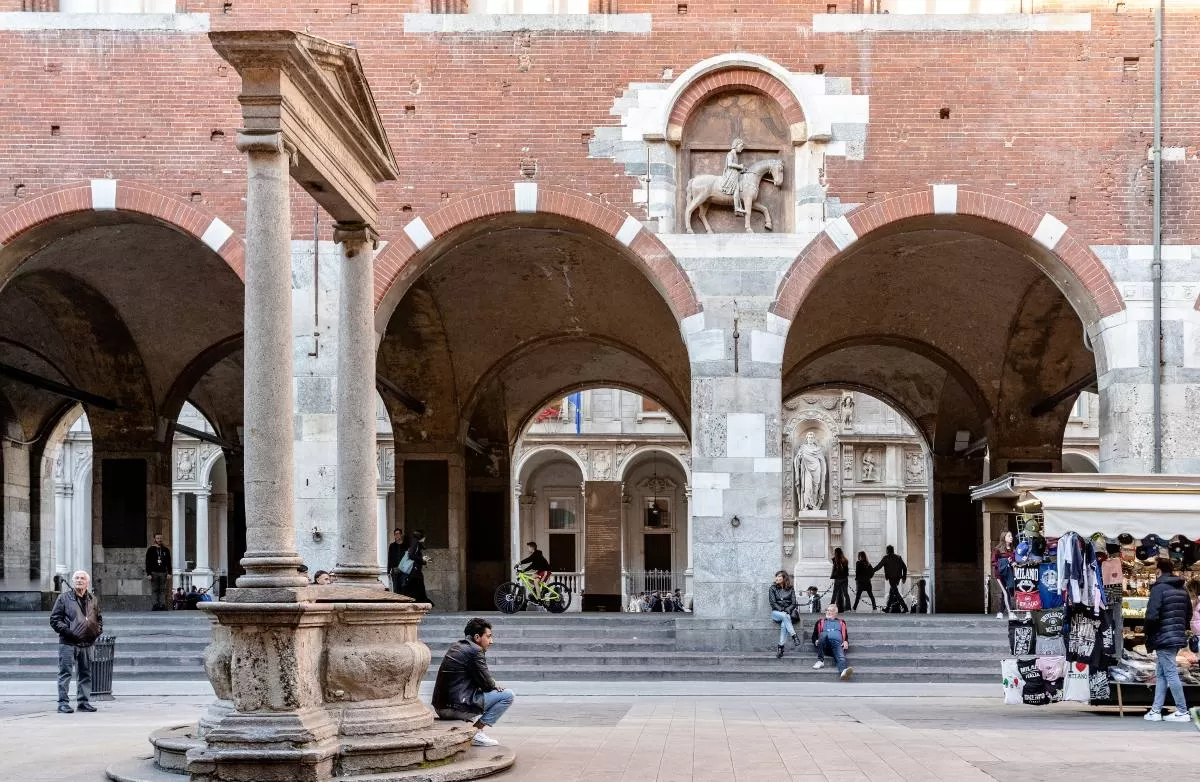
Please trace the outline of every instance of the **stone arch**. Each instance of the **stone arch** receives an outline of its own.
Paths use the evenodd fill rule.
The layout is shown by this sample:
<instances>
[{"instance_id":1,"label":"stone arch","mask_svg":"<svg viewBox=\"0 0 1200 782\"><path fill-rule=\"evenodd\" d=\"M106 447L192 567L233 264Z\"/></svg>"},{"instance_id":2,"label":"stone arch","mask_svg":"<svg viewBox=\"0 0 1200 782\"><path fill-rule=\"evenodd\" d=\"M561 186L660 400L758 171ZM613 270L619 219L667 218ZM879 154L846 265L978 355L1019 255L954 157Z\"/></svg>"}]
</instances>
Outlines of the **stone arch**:
<instances>
[{"instance_id":1,"label":"stone arch","mask_svg":"<svg viewBox=\"0 0 1200 782\"><path fill-rule=\"evenodd\" d=\"M618 465L616 480L624 481L631 465L641 456L651 452L657 452L665 455L682 470L686 482L690 487L691 481L691 466L681 455L678 451L674 451L664 446L655 444L650 444L639 446L624 456Z\"/></svg>"},{"instance_id":2,"label":"stone arch","mask_svg":"<svg viewBox=\"0 0 1200 782\"><path fill-rule=\"evenodd\" d=\"M742 53L730 53L709 58L694 65L678 77L668 90L659 116L646 140L666 140L676 144L681 140L683 127L692 110L716 93L739 88L763 93L774 99L780 106L791 131L792 143L798 145L819 136L810 135L810 130L822 123L812 121L816 113L814 106L806 105L806 96L793 88L792 74L784 67L765 57Z\"/></svg>"},{"instance_id":3,"label":"stone arch","mask_svg":"<svg viewBox=\"0 0 1200 782\"><path fill-rule=\"evenodd\" d=\"M206 455L201 464L199 472L200 478L199 482L201 486L211 485L211 474L218 461L224 458L225 455L223 449L216 448Z\"/></svg>"},{"instance_id":4,"label":"stone arch","mask_svg":"<svg viewBox=\"0 0 1200 782\"><path fill-rule=\"evenodd\" d=\"M529 462L539 454L553 452L565 457L573 463L579 470L582 477L586 477L588 473L585 463L579 458L578 454L572 452L568 449L558 445L549 444L535 446L524 452L518 457L513 466L513 474L515 481L520 482L522 474Z\"/></svg>"},{"instance_id":5,"label":"stone arch","mask_svg":"<svg viewBox=\"0 0 1200 782\"><path fill-rule=\"evenodd\" d=\"M1023 240L1030 250L1026 256L1050 277L1071 303L1085 325L1090 325L1125 309L1125 304L1108 270L1085 243L1073 234L1065 224L1049 213L1039 212L1009 195L994 194L977 188L948 184L936 184L931 186L897 193L879 201L859 207L849 214L830 221L825 230L811 241L795 260L779 284L771 312L790 321L794 319L806 296L827 269L860 241L872 233L903 230L903 225L915 221L929 221L933 227L948 218L965 218L976 221L983 231L999 226Z\"/></svg>"},{"instance_id":6,"label":"stone arch","mask_svg":"<svg viewBox=\"0 0 1200 782\"><path fill-rule=\"evenodd\" d=\"M243 241L225 221L156 186L134 180L101 179L65 185L50 189L38 196L27 200L0 215L0 281L4 280L37 246L36 229L59 218L90 212L113 213L126 212L153 218L197 239L222 258L241 280L245 279L245 249ZM5 250L28 242L31 246L24 252L16 253L9 259Z\"/></svg>"},{"instance_id":7,"label":"stone arch","mask_svg":"<svg viewBox=\"0 0 1200 782\"><path fill-rule=\"evenodd\" d=\"M859 382L832 380L804 386L789 394L786 401L800 397L807 393L829 390L852 391L871 396L887 405L903 418L919 437L925 452L932 452L933 444L929 434L903 401L876 386Z\"/></svg>"},{"instance_id":8,"label":"stone arch","mask_svg":"<svg viewBox=\"0 0 1200 782\"><path fill-rule=\"evenodd\" d=\"M678 322L700 312L702 308L688 276L674 256L658 238L644 229L640 221L624 212L581 193L564 188L532 182L522 182L482 189L437 210L426 217L416 217L405 225L402 232L392 240L374 262L376 319L376 333L382 334L392 313L405 293L438 256L471 226L487 219L508 215L541 213L559 216L579 225L590 233L599 233L626 248L625 255L647 278L664 299Z\"/></svg>"},{"instance_id":9,"label":"stone arch","mask_svg":"<svg viewBox=\"0 0 1200 782\"><path fill-rule=\"evenodd\" d=\"M613 388L631 392L653 400L665 408L685 432L690 431L690 419L681 416L674 406L649 393L643 388L632 384L627 381L613 378L600 378L566 386L546 396L525 413L517 425L513 427L513 442L520 438L529 427L537 414L555 400L576 392L600 388Z\"/></svg>"}]
</instances>

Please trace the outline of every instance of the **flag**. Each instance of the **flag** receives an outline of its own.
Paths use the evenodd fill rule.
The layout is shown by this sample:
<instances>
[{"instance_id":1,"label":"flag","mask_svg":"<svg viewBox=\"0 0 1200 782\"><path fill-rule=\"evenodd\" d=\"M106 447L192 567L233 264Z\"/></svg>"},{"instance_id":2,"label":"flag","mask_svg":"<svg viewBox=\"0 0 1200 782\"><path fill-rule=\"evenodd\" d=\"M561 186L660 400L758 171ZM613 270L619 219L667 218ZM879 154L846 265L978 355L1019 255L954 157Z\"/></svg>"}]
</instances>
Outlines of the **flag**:
<instances>
[{"instance_id":1,"label":"flag","mask_svg":"<svg viewBox=\"0 0 1200 782\"><path fill-rule=\"evenodd\" d=\"M576 434L580 434L582 424L581 401L581 392L577 392L569 395L568 402L573 411L573 415Z\"/></svg>"}]
</instances>

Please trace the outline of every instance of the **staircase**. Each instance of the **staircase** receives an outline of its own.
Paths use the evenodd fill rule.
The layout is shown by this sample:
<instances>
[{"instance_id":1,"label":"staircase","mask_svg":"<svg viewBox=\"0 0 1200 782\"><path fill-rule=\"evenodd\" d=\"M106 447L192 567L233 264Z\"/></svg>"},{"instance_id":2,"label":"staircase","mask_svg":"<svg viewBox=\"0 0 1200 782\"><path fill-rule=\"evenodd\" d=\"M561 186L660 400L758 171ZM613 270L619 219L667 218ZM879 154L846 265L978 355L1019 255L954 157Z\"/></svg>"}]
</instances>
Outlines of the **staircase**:
<instances>
[{"instance_id":1,"label":"staircase","mask_svg":"<svg viewBox=\"0 0 1200 782\"><path fill-rule=\"evenodd\" d=\"M756 647L749 651L678 651L675 621L690 622L691 614L553 614L529 612L511 616L484 614L495 626L496 643L487 655L491 669L500 681L561 680L676 680L765 681L786 675L788 681L830 681L832 660L825 671L811 670L815 657L807 640L813 620L806 614L802 623L804 647L794 651L789 643L782 660L774 658L777 628L764 620L759 647L757 632L751 635ZM856 670L855 679L879 682L994 682L998 679L999 660L1007 654L1007 623L994 618L972 615L915 615L847 614L851 643L849 660ZM106 632L117 636L113 680L203 680L202 655L208 639L209 619L200 611L147 613L114 613L106 615ZM0 612L0 680L53 680L57 673L57 642L46 613ZM430 647L434 658L426 678L433 679L443 651L460 636L471 613L432 613L421 624L421 637Z\"/></svg>"}]
</instances>

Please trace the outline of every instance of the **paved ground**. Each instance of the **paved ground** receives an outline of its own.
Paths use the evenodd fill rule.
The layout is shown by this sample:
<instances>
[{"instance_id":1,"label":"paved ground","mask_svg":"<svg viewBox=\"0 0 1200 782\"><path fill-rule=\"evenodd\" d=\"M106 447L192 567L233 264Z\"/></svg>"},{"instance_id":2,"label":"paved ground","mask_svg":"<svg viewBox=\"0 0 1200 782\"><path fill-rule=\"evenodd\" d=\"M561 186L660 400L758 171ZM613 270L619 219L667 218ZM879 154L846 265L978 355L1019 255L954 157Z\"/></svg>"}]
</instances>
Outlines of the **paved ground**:
<instances>
[{"instance_id":1,"label":"paved ground","mask_svg":"<svg viewBox=\"0 0 1200 782\"><path fill-rule=\"evenodd\" d=\"M680 695L652 682L641 689L648 694L584 695L566 693L599 691L604 685L588 682L585 689L557 682L553 694L514 682L519 701L493 735L517 751L516 767L493 778L499 782L649 781L773 782L777 780L928 780L1028 782L1121 775L1112 752L1137 751L1139 779L1200 780L1200 733L1189 724L1145 723L1139 713L1123 718L1068 704L1037 708L1001 705L997 691L987 698L926 685L927 697L885 685L834 684L786 687L743 694ZM107 762L149 755L146 737L151 728L194 720L210 699L210 695L124 696L93 714L57 715L52 697L16 695L0 690L0 779L28 782L100 782ZM692 683L693 693L721 692L724 688Z\"/></svg>"}]
</instances>

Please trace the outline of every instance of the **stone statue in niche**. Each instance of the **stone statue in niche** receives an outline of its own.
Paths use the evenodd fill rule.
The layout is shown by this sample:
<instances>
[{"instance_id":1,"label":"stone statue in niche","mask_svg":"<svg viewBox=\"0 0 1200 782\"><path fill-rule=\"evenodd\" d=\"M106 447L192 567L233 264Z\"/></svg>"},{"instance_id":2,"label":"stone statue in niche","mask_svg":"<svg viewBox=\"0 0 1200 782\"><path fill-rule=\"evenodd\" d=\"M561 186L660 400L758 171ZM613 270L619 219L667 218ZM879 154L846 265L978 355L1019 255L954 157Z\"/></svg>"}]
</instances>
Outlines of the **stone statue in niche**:
<instances>
[{"instance_id":1,"label":"stone statue in niche","mask_svg":"<svg viewBox=\"0 0 1200 782\"><path fill-rule=\"evenodd\" d=\"M875 451L871 449L867 449L864 453L862 459L861 480L864 482L873 482L878 480L878 460Z\"/></svg>"},{"instance_id":2,"label":"stone statue in niche","mask_svg":"<svg viewBox=\"0 0 1200 782\"><path fill-rule=\"evenodd\" d=\"M708 233L714 233L706 215L709 205L732 206L735 215L744 216L745 232L753 232L750 221L751 214L756 210L764 216L763 228L768 231L773 230L772 216L766 205L757 201L762 181L766 176L771 184L781 188L784 181L784 162L775 158L757 161L746 169L736 162L741 140L737 138L728 156L725 174L719 177L715 175L697 175L687 182L687 202L684 219L687 232L693 234L692 215L698 208L701 221ZM733 178L732 184L726 184Z\"/></svg>"},{"instance_id":3,"label":"stone statue in niche","mask_svg":"<svg viewBox=\"0 0 1200 782\"><path fill-rule=\"evenodd\" d=\"M844 431L853 429L854 404L855 405L853 394L843 394L840 402L841 422Z\"/></svg>"},{"instance_id":4,"label":"stone statue in niche","mask_svg":"<svg viewBox=\"0 0 1200 782\"><path fill-rule=\"evenodd\" d=\"M909 483L921 483L924 479L924 460L921 453L915 452L908 452L906 455L906 475Z\"/></svg>"},{"instance_id":5,"label":"stone statue in niche","mask_svg":"<svg viewBox=\"0 0 1200 782\"><path fill-rule=\"evenodd\" d=\"M799 511L823 510L826 498L826 482L828 471L828 465L824 447L818 442L814 431L810 430L805 435L804 442L796 447L793 459L793 473L797 496L797 506Z\"/></svg>"}]
</instances>

